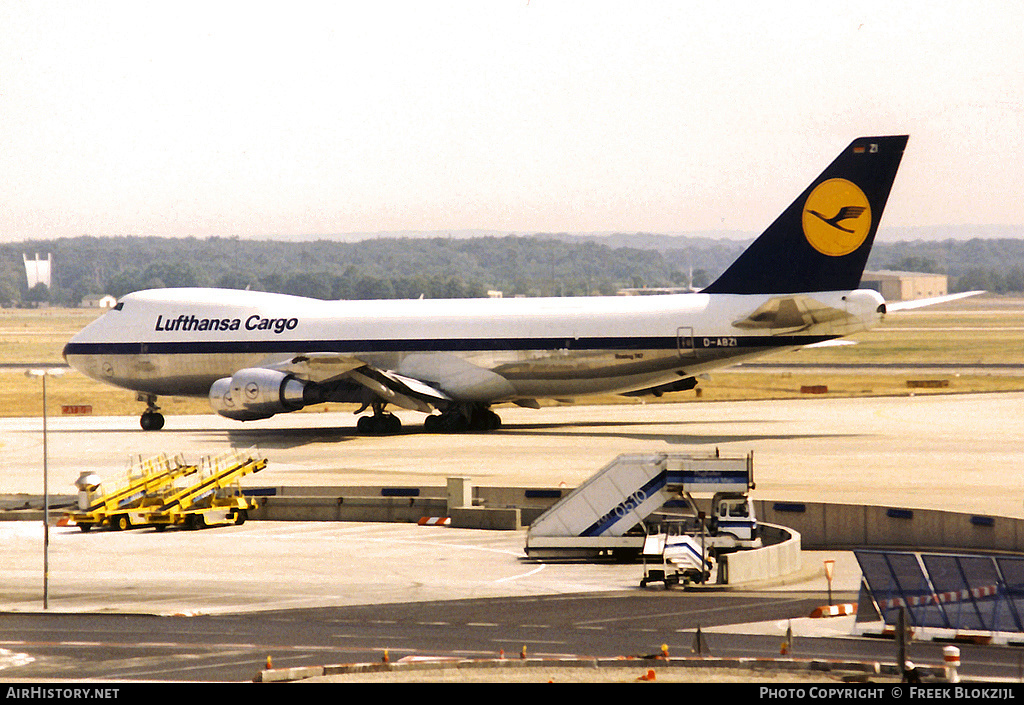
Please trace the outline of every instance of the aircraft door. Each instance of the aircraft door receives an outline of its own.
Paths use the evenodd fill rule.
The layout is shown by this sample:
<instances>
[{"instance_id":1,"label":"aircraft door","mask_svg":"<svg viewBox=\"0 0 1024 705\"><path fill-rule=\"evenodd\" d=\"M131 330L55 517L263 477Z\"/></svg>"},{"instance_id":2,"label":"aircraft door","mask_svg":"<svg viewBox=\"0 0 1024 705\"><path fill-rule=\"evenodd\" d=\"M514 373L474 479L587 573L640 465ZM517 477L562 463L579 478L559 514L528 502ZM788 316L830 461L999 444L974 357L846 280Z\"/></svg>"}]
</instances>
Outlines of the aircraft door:
<instances>
[{"instance_id":1,"label":"aircraft door","mask_svg":"<svg viewBox=\"0 0 1024 705\"><path fill-rule=\"evenodd\" d=\"M695 357L695 353L693 331L693 327L679 327L677 330L677 347L680 358L691 358Z\"/></svg>"}]
</instances>

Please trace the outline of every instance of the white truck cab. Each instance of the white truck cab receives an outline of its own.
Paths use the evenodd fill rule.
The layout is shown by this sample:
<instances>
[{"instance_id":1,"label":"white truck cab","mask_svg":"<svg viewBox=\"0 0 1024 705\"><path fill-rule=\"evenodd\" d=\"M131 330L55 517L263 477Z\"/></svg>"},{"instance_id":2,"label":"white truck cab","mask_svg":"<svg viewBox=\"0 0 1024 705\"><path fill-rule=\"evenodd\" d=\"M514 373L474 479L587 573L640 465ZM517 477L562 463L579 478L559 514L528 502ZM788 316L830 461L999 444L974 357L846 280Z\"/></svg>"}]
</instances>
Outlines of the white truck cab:
<instances>
[{"instance_id":1,"label":"white truck cab","mask_svg":"<svg viewBox=\"0 0 1024 705\"><path fill-rule=\"evenodd\" d=\"M748 495L737 493L719 493L714 495L712 502L712 517L710 523L711 535L730 536L743 543L756 541L758 537L758 527L753 504Z\"/></svg>"}]
</instances>

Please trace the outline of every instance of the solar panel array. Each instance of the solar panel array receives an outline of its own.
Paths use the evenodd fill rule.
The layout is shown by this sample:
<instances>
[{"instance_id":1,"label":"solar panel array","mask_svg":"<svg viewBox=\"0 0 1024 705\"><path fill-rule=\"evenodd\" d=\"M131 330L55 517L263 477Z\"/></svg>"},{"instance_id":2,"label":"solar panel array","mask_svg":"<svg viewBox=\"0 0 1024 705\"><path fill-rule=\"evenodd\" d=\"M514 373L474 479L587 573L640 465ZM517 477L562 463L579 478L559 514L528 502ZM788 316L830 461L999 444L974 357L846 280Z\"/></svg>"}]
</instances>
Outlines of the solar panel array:
<instances>
[{"instance_id":1,"label":"solar panel array","mask_svg":"<svg viewBox=\"0 0 1024 705\"><path fill-rule=\"evenodd\" d=\"M855 554L863 573L858 620L863 622L876 613L886 624L896 625L900 607L905 607L910 626L965 630L1004 632L1024 632L1024 557L981 555L856 550Z\"/></svg>"}]
</instances>

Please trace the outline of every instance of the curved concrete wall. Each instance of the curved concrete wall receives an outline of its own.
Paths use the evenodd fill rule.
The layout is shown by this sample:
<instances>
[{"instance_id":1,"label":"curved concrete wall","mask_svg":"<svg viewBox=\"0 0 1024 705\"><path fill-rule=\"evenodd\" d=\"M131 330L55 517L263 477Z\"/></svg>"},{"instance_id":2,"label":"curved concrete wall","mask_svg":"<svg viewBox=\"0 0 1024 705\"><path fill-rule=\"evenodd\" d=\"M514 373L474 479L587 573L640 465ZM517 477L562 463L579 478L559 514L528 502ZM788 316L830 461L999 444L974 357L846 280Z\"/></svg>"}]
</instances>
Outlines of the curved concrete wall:
<instances>
[{"instance_id":1,"label":"curved concrete wall","mask_svg":"<svg viewBox=\"0 0 1024 705\"><path fill-rule=\"evenodd\" d=\"M760 520L792 528L801 534L803 546L806 550L843 549L871 546L928 549L961 549L1024 552L1024 519L896 507L756 500L755 509Z\"/></svg>"},{"instance_id":2,"label":"curved concrete wall","mask_svg":"<svg viewBox=\"0 0 1024 705\"><path fill-rule=\"evenodd\" d=\"M722 572L719 582L731 585L772 582L799 572L802 568L801 541L800 534L785 527L762 523L760 525L762 540L766 545L762 548L731 553L724 557Z\"/></svg>"}]
</instances>

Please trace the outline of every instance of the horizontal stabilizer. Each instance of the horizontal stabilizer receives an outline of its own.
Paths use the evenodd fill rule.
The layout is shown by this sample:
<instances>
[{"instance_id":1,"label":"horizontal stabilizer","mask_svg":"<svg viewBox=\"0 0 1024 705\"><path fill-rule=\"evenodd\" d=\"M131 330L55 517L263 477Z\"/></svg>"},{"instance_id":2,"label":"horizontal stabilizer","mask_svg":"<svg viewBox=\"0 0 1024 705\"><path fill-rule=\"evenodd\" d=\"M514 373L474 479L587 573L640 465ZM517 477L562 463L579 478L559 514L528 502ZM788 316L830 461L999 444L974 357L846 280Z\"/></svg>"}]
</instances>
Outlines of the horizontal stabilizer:
<instances>
[{"instance_id":1,"label":"horizontal stabilizer","mask_svg":"<svg viewBox=\"0 0 1024 705\"><path fill-rule=\"evenodd\" d=\"M821 303L805 294L773 298L763 304L747 317L733 322L733 326L742 329L763 329L776 332L783 331L790 332L807 329L816 324L827 323L852 318L848 312Z\"/></svg>"},{"instance_id":2,"label":"horizontal stabilizer","mask_svg":"<svg viewBox=\"0 0 1024 705\"><path fill-rule=\"evenodd\" d=\"M978 295L985 293L984 291L971 291L966 292L936 297L921 299L886 303L886 311L890 312L916 309L960 299Z\"/></svg>"},{"instance_id":3,"label":"horizontal stabilizer","mask_svg":"<svg viewBox=\"0 0 1024 705\"><path fill-rule=\"evenodd\" d=\"M802 349L824 348L829 347L851 346L858 344L854 341L845 340L839 339L833 339L819 342L804 346Z\"/></svg>"}]
</instances>

